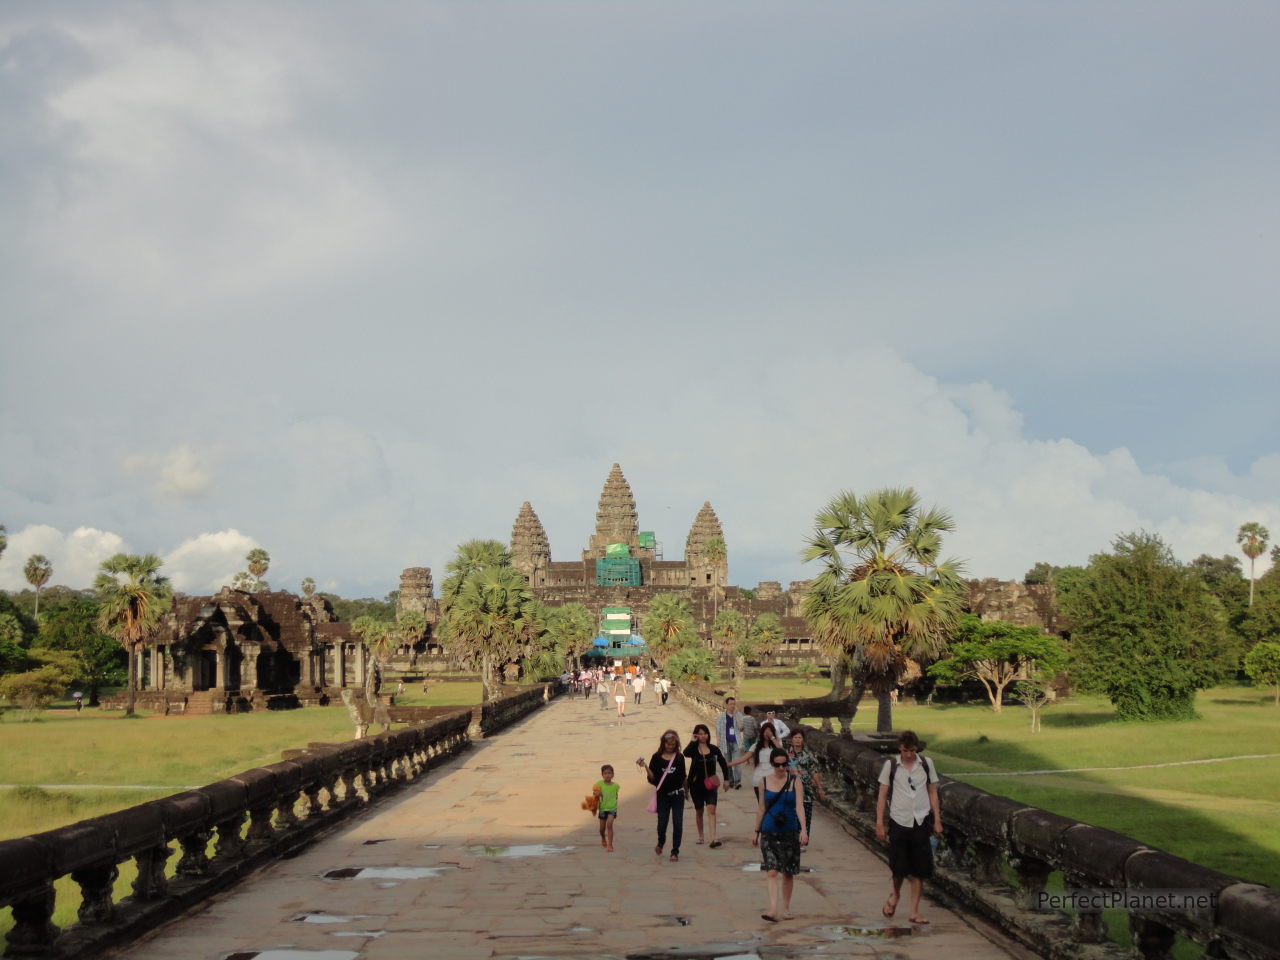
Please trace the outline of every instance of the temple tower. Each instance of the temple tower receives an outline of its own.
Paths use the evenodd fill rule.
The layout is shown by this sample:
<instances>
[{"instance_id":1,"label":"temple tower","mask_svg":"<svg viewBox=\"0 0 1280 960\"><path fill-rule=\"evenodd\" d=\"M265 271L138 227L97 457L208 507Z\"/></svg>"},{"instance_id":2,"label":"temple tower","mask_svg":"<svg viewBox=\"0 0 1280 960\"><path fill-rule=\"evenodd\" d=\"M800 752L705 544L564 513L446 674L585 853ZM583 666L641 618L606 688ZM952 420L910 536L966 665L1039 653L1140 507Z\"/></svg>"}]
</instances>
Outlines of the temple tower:
<instances>
[{"instance_id":1,"label":"temple tower","mask_svg":"<svg viewBox=\"0 0 1280 960\"><path fill-rule=\"evenodd\" d=\"M606 548L611 544L624 544L629 547L631 556L636 557L647 552L640 550L638 517L634 497L618 463L614 463L604 486L598 505L596 530L590 539L588 548L583 552L583 560L606 557Z\"/></svg>"},{"instance_id":2,"label":"temple tower","mask_svg":"<svg viewBox=\"0 0 1280 960\"><path fill-rule=\"evenodd\" d=\"M413 567L402 570L396 612L398 616L407 611L416 611L422 613L429 623L435 622L437 608L433 595L432 573L429 567Z\"/></svg>"},{"instance_id":3,"label":"temple tower","mask_svg":"<svg viewBox=\"0 0 1280 960\"><path fill-rule=\"evenodd\" d=\"M727 584L727 555L718 560L712 560L706 556L706 544L713 539L724 541L723 530L716 514L709 501L704 503L694 520L686 541L685 558L693 584L699 586L722 586Z\"/></svg>"},{"instance_id":4,"label":"temple tower","mask_svg":"<svg viewBox=\"0 0 1280 960\"><path fill-rule=\"evenodd\" d=\"M513 566L528 578L531 586L543 586L546 581L546 570L551 561L551 556L548 537L540 520L532 508L530 502L524 501L513 526L510 547Z\"/></svg>"}]
</instances>

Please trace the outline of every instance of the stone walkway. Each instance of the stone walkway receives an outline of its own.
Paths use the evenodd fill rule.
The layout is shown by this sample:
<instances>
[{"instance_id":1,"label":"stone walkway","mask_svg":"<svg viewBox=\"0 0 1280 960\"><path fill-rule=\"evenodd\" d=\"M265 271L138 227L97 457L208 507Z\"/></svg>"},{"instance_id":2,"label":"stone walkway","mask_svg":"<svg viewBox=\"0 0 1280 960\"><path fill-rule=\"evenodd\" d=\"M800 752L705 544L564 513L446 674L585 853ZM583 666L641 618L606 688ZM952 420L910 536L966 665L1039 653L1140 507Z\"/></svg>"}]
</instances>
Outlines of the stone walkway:
<instances>
[{"instance_id":1,"label":"stone walkway","mask_svg":"<svg viewBox=\"0 0 1280 960\"><path fill-rule=\"evenodd\" d=\"M750 844L755 802L749 788L721 794L719 850L697 845L692 806L686 806L684 846L678 864L654 856L655 817L644 810L649 790L634 760L652 753L664 728L673 727L685 743L697 718L682 706L660 707L647 698L620 723L597 700L562 699L466 753L294 859L277 863L199 910L116 955L136 960L378 960L382 958L645 957L769 958L868 957L943 960L1024 957L1021 951L986 938L959 916L926 901L930 927L907 927L905 903L895 923L880 916L888 881L886 867L824 811L815 812L814 842L796 884L793 921L774 924L760 919L769 902L757 852ZM579 807L605 761L615 765L622 788L615 853L602 850L595 819Z\"/></svg>"}]
</instances>

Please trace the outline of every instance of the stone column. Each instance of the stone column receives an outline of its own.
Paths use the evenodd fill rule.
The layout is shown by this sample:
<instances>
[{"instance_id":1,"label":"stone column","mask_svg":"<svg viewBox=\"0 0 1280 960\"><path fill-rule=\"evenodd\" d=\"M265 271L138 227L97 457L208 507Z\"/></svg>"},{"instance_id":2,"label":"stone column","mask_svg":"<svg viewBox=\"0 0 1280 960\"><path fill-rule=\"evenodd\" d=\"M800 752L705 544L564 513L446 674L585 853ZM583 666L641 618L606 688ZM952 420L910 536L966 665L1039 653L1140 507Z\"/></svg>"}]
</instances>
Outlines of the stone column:
<instances>
[{"instance_id":1,"label":"stone column","mask_svg":"<svg viewBox=\"0 0 1280 960\"><path fill-rule=\"evenodd\" d=\"M358 675L357 686L364 688L367 682L368 658L368 652L366 647L362 644L357 646L357 671Z\"/></svg>"},{"instance_id":2,"label":"stone column","mask_svg":"<svg viewBox=\"0 0 1280 960\"><path fill-rule=\"evenodd\" d=\"M347 677L346 646L345 642L340 641L335 643L336 661L337 667L335 679L337 688L345 688L347 685Z\"/></svg>"},{"instance_id":3,"label":"stone column","mask_svg":"<svg viewBox=\"0 0 1280 960\"><path fill-rule=\"evenodd\" d=\"M216 650L216 666L215 689L222 690L226 689L227 667L227 658L228 652L226 646Z\"/></svg>"},{"instance_id":4,"label":"stone column","mask_svg":"<svg viewBox=\"0 0 1280 960\"><path fill-rule=\"evenodd\" d=\"M241 649L242 656L240 685L241 691L258 689L258 671L257 666L261 648L258 644L242 644Z\"/></svg>"}]
</instances>

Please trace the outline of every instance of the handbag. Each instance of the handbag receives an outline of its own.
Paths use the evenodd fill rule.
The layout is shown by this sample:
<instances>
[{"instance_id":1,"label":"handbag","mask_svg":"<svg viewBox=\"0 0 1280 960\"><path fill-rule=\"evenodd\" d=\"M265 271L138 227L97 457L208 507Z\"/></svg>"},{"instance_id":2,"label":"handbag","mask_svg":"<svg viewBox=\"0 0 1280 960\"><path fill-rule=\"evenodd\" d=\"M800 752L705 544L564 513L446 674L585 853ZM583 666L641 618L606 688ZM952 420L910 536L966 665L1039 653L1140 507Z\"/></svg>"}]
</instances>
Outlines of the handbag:
<instances>
[{"instance_id":1,"label":"handbag","mask_svg":"<svg viewBox=\"0 0 1280 960\"><path fill-rule=\"evenodd\" d=\"M658 792L666 778L673 768L676 757L673 756L658 783L654 788L650 799L646 808L647 812L656 813L658 808L657 803L657 798Z\"/></svg>"},{"instance_id":2,"label":"handbag","mask_svg":"<svg viewBox=\"0 0 1280 960\"><path fill-rule=\"evenodd\" d=\"M717 774L704 778L704 788L708 791L716 791L721 785L721 781Z\"/></svg>"}]
</instances>

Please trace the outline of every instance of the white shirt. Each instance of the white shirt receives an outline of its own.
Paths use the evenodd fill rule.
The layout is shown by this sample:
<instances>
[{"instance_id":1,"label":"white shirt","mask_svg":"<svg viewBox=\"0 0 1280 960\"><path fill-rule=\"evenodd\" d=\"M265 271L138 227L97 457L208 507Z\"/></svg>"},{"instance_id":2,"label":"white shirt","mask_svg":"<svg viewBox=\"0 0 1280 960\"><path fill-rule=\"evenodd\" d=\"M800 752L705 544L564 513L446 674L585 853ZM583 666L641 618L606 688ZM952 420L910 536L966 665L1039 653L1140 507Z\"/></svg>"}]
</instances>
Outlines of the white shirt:
<instances>
[{"instance_id":1,"label":"white shirt","mask_svg":"<svg viewBox=\"0 0 1280 960\"><path fill-rule=\"evenodd\" d=\"M926 770L932 770L932 778L936 784L936 770L927 758L917 756L917 760L910 768L904 763L899 763L897 774L893 779L892 795L888 798L890 818L901 826L909 827L922 823L932 810L928 788L929 775ZM882 785L889 785L894 759L885 760L878 782Z\"/></svg>"},{"instance_id":2,"label":"white shirt","mask_svg":"<svg viewBox=\"0 0 1280 960\"><path fill-rule=\"evenodd\" d=\"M761 721L761 723L768 722L772 724L780 742L785 743L790 732L789 726L779 717L775 716L770 720Z\"/></svg>"}]
</instances>

